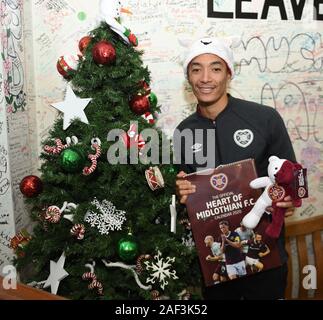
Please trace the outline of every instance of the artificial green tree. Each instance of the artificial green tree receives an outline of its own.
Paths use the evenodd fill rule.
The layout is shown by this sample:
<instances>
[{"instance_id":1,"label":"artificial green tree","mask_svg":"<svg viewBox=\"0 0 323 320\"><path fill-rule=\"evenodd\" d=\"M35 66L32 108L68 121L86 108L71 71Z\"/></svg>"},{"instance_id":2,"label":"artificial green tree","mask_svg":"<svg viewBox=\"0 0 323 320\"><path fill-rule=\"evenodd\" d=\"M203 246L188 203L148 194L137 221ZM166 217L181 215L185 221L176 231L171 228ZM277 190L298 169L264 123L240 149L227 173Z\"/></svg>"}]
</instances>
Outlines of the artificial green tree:
<instances>
[{"instance_id":1,"label":"artificial green tree","mask_svg":"<svg viewBox=\"0 0 323 320\"><path fill-rule=\"evenodd\" d=\"M57 294L74 299L151 299L162 296L177 300L184 291L189 292L191 298L196 298L191 288L199 287L201 279L195 248L186 244L190 235L184 214L179 212L176 221L176 233L171 232L170 206L175 185L176 169L174 165L162 163L162 139L167 140L156 126L142 117L134 106L133 97L148 99L150 116L156 116L160 109L149 87L150 75L148 68L143 66L142 53L127 43L104 22L98 27L89 33L76 69L66 71L65 78L75 95L82 99L89 99L85 110L88 123L75 118L63 129L63 113L56 121L43 144L44 150L41 154L42 164L40 170L43 187L41 194L26 199L31 208L31 216L37 222L28 244L20 245L16 263L21 272L31 267L35 272L24 282L41 281L49 278L50 260L56 262L64 251L66 258L64 266L68 276L60 281ZM127 133L130 127L130 121L138 121L138 132L148 128L157 130L159 146L159 164L149 163L149 155L145 151L149 141L140 146L124 134L119 136L120 141L108 141L107 136L112 129L120 129ZM97 62L93 55L94 47L102 41L107 41L115 50L115 58L104 64ZM153 192L147 183L145 171L153 166L158 166L164 178L164 187ZM134 142L129 149L129 143L123 158L128 164L113 164L106 158L110 148L117 143L126 145L130 140ZM159 258L168 283L160 281L160 274L154 278L153 274ZM117 223L102 223L103 210L116 215ZM92 148L98 137L100 141L101 155L91 162L87 155L94 155L98 149ZM138 164L130 164L130 154L138 154ZM83 174L82 169L96 162L89 174ZM88 265L93 265L96 278L84 274L91 271ZM70 204L67 211L61 208L64 202ZM65 142L76 135L78 141L72 138L68 147ZM90 283L94 284L92 290L87 287Z\"/></svg>"}]
</instances>

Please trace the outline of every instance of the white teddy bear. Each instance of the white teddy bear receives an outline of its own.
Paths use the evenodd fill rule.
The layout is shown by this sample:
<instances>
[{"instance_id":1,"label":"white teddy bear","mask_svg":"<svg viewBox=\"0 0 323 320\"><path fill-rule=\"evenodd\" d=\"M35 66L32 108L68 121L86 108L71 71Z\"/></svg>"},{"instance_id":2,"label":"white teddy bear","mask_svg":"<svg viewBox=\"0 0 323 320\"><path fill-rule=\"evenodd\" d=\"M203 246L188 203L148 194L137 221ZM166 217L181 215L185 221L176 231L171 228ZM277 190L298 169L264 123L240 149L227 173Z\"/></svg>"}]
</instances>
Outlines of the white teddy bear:
<instances>
[{"instance_id":1,"label":"white teddy bear","mask_svg":"<svg viewBox=\"0 0 323 320\"><path fill-rule=\"evenodd\" d=\"M248 228L252 229L256 227L267 207L271 206L273 210L271 211L272 219L270 224L266 229L266 234L273 238L279 238L284 221L286 208L278 207L277 203L284 200L288 195L290 197L294 207L300 207L302 203L302 198L308 197L306 177L306 170L299 164L285 159L281 159L275 156L269 157L268 176L255 179L250 182L250 186L253 188L266 188L256 202L251 211L243 218L242 223Z\"/></svg>"},{"instance_id":2,"label":"white teddy bear","mask_svg":"<svg viewBox=\"0 0 323 320\"><path fill-rule=\"evenodd\" d=\"M256 227L267 207L271 206L273 208L272 213L272 221L266 229L266 234L273 238L279 238L284 221L286 208L278 207L277 203L284 200L285 196L290 196L294 207L300 207L302 203L302 198L307 197L307 192L305 188L301 186L295 193L295 187L297 179L304 174L302 166L285 159L281 159L275 156L269 157L268 176L255 179L250 182L250 186L253 188L266 188L256 202L252 210L243 218L242 223L248 228L252 229Z\"/></svg>"},{"instance_id":3,"label":"white teddy bear","mask_svg":"<svg viewBox=\"0 0 323 320\"><path fill-rule=\"evenodd\" d=\"M269 164L267 170L269 176L257 178L250 182L250 187L254 189L265 188L264 192L262 194L258 199L255 204L252 210L243 218L242 222L244 226L248 228L253 229L257 226L261 218L267 207L272 206L272 199L269 195L269 191L271 187L275 184L275 174L279 171L286 159L281 159L275 156L271 156L269 159Z\"/></svg>"}]
</instances>

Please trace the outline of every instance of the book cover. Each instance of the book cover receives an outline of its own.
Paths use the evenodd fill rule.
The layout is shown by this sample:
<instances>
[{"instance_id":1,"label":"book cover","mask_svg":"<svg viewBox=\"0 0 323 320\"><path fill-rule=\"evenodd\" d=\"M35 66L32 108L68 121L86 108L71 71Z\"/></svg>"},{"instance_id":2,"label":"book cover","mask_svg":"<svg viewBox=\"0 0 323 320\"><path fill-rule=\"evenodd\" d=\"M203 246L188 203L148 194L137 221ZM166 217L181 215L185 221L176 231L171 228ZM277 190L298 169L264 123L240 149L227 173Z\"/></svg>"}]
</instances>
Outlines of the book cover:
<instances>
[{"instance_id":1,"label":"book cover","mask_svg":"<svg viewBox=\"0 0 323 320\"><path fill-rule=\"evenodd\" d=\"M191 181L196 187L196 192L188 197L186 204L193 235L200 261L201 268L206 286L210 286L235 279L280 266L281 262L276 240L267 236L265 230L270 222L270 216L265 213L255 229L246 229L241 223L243 217L249 212L261 193L261 190L252 189L249 184L257 175L253 158L245 160L190 174L185 176L185 180Z\"/></svg>"}]
</instances>

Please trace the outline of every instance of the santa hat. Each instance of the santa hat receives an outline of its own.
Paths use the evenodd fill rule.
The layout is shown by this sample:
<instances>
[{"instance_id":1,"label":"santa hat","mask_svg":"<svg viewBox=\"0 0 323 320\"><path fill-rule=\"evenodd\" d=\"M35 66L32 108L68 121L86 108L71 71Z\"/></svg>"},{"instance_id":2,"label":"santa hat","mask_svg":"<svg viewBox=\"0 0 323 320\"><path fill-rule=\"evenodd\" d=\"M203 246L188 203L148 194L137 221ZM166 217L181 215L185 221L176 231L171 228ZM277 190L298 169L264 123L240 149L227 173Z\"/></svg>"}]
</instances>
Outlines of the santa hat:
<instances>
[{"instance_id":1,"label":"santa hat","mask_svg":"<svg viewBox=\"0 0 323 320\"><path fill-rule=\"evenodd\" d=\"M229 46L223 40L216 38L205 37L193 43L193 45L189 49L184 60L183 66L184 70L185 77L187 77L187 68L190 62L196 57L202 54L207 54L207 53L216 55L225 61L230 71L231 75L231 80L234 76L234 60L233 53Z\"/></svg>"}]
</instances>

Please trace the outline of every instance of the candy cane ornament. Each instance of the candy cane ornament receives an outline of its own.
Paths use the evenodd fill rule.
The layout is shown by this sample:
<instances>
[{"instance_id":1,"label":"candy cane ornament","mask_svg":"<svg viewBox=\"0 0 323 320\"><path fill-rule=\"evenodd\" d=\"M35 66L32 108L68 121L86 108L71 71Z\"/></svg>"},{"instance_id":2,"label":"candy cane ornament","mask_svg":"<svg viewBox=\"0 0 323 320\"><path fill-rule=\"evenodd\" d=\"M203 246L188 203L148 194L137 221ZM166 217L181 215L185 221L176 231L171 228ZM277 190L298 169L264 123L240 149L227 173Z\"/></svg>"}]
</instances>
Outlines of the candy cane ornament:
<instances>
[{"instance_id":1,"label":"candy cane ornament","mask_svg":"<svg viewBox=\"0 0 323 320\"><path fill-rule=\"evenodd\" d=\"M95 273L91 272L86 272L82 275L82 279L85 280L89 280L94 281L92 280L97 280L96 277Z\"/></svg>"},{"instance_id":2,"label":"candy cane ornament","mask_svg":"<svg viewBox=\"0 0 323 320\"><path fill-rule=\"evenodd\" d=\"M82 224L76 224L71 228L70 232L74 237L75 235L78 240L82 240L84 238L85 230L85 226Z\"/></svg>"},{"instance_id":3,"label":"candy cane ornament","mask_svg":"<svg viewBox=\"0 0 323 320\"><path fill-rule=\"evenodd\" d=\"M149 124L154 124L155 122L153 115L149 112L147 112L141 116L142 118L146 120Z\"/></svg>"},{"instance_id":4,"label":"candy cane ornament","mask_svg":"<svg viewBox=\"0 0 323 320\"><path fill-rule=\"evenodd\" d=\"M88 264L84 265L90 269L90 272L86 272L82 275L82 279L85 280L89 280L91 281L89 285L88 284L88 289L93 290L93 289L97 289L97 293L100 295L103 295L103 286L101 282L97 280L97 278L94 271L95 262L94 260L92 264Z\"/></svg>"},{"instance_id":5,"label":"candy cane ornament","mask_svg":"<svg viewBox=\"0 0 323 320\"><path fill-rule=\"evenodd\" d=\"M58 223L60 221L61 215L62 213L60 208L56 206L51 206L47 208L46 212L44 217L46 221L53 223Z\"/></svg>"},{"instance_id":6,"label":"candy cane ornament","mask_svg":"<svg viewBox=\"0 0 323 320\"><path fill-rule=\"evenodd\" d=\"M55 141L54 141L56 146L55 147L47 145L44 146L44 151L48 153L48 154L52 154L56 155L61 153L61 151L65 149L67 146L68 145L63 145L62 141L59 139L55 139Z\"/></svg>"},{"instance_id":7,"label":"candy cane ornament","mask_svg":"<svg viewBox=\"0 0 323 320\"><path fill-rule=\"evenodd\" d=\"M70 212L70 209L76 209L77 207L77 205L73 203L69 203L66 201L65 201L62 207L63 208L60 208L56 206L51 206L47 208L45 213L44 216L45 221L47 221L53 223L58 223L60 220L63 212L66 211ZM72 221L69 216L72 216L70 215L66 216L63 217L69 220Z\"/></svg>"},{"instance_id":8,"label":"candy cane ornament","mask_svg":"<svg viewBox=\"0 0 323 320\"><path fill-rule=\"evenodd\" d=\"M151 257L151 256L147 254L145 255L140 255L137 260L136 265L136 270L137 274L141 274L143 270L142 263L143 260L150 259Z\"/></svg>"},{"instance_id":9,"label":"candy cane ornament","mask_svg":"<svg viewBox=\"0 0 323 320\"><path fill-rule=\"evenodd\" d=\"M56 146L52 146L46 145L44 147L44 151L48 153L48 154L52 154L56 155L60 154L63 150L67 148L73 143L73 144L77 144L78 143L78 139L76 136L72 136L72 138L68 137L66 139L66 144L63 144L61 140L59 139L55 139L54 142Z\"/></svg>"},{"instance_id":10,"label":"candy cane ornament","mask_svg":"<svg viewBox=\"0 0 323 320\"><path fill-rule=\"evenodd\" d=\"M95 289L97 289L97 291L99 295L103 295L103 286L101 282L97 280L93 280L89 285L88 287L90 290Z\"/></svg>"},{"instance_id":11,"label":"candy cane ornament","mask_svg":"<svg viewBox=\"0 0 323 320\"><path fill-rule=\"evenodd\" d=\"M97 160L101 155L101 142L99 138L94 138L96 139L92 139L91 143L92 145L92 149L96 151L96 152L97 153L88 155L88 158L91 162L92 163L90 167L85 167L83 170L83 175L87 175L86 176L91 174L96 170L97 164Z\"/></svg>"}]
</instances>

